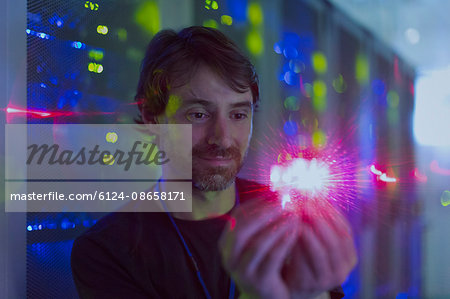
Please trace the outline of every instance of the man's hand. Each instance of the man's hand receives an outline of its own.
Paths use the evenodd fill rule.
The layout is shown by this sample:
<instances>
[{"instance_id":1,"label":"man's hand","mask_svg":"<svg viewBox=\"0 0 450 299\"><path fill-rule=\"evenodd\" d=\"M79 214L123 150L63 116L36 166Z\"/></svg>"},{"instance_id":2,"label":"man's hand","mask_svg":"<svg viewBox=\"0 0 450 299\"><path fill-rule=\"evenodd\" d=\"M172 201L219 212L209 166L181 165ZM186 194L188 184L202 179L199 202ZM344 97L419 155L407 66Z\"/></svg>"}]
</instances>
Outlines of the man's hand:
<instances>
[{"instance_id":1,"label":"man's hand","mask_svg":"<svg viewBox=\"0 0 450 299\"><path fill-rule=\"evenodd\" d=\"M295 244L287 261L282 271L289 289L292 290L292 296L296 298L304 298L309 296L313 296L324 291L329 290L344 283L347 277L355 266L357 262L357 256L350 227L344 216L330 206L328 206L326 210L322 207L316 207L314 210L302 217L300 224L302 226L299 239Z\"/></svg>"},{"instance_id":2,"label":"man's hand","mask_svg":"<svg viewBox=\"0 0 450 299\"><path fill-rule=\"evenodd\" d=\"M282 210L279 202L275 203L256 199L239 207L233 215L234 219L230 222L221 239L220 244L225 268L236 282L241 292L251 297L260 298L313 298L343 283L356 263L356 253L349 227L345 219L337 211L327 212L328 216L315 219L308 219L296 213Z\"/></svg>"}]
</instances>

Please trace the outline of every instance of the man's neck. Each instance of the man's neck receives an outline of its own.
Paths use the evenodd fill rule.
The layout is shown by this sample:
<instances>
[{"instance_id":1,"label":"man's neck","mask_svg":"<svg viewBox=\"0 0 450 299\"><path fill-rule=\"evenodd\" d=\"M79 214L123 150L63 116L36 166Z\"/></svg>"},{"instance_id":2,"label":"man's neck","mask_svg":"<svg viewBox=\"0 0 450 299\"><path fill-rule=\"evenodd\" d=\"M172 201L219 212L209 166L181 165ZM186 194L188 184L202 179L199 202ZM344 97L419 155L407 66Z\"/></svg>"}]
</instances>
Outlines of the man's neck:
<instances>
[{"instance_id":1,"label":"man's neck","mask_svg":"<svg viewBox=\"0 0 450 299\"><path fill-rule=\"evenodd\" d=\"M224 190L220 191L201 191L198 189L193 187L192 192L193 199L192 200L192 212L183 212L171 213L176 218L187 220L200 220L217 217L225 214L230 211L233 207L235 203L236 198L235 194L236 190L236 183L233 183L231 186Z\"/></svg>"}]
</instances>

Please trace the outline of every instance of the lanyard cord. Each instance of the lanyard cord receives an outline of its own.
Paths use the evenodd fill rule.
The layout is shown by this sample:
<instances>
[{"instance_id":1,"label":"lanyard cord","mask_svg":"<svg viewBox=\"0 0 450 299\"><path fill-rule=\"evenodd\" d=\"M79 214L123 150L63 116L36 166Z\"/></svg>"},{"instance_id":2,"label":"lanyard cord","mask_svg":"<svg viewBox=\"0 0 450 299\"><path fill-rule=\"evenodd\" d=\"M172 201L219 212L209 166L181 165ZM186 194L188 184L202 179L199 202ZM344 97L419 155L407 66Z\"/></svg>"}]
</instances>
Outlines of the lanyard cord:
<instances>
[{"instance_id":1,"label":"lanyard cord","mask_svg":"<svg viewBox=\"0 0 450 299\"><path fill-rule=\"evenodd\" d=\"M169 218L179 237L195 269L197 277L203 289L205 295L207 299L211 299L212 298L201 275L201 273L197 263L188 246L184 239L182 234L178 227L178 226L170 213L167 208L164 201L161 201L165 211ZM229 299L234 299L235 291L235 285L234 281L230 278ZM236 184L235 187L235 206L239 205L239 195ZM159 190L159 181L155 189Z\"/></svg>"}]
</instances>

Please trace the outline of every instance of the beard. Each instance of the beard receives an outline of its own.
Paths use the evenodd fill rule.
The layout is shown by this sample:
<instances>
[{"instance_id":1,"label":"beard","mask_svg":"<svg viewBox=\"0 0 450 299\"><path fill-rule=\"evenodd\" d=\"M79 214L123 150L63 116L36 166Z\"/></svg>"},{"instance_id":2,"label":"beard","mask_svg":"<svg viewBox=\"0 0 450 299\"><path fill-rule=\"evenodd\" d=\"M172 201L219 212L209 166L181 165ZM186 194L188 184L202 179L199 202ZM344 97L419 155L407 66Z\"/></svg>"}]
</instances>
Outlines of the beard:
<instances>
[{"instance_id":1,"label":"beard","mask_svg":"<svg viewBox=\"0 0 450 299\"><path fill-rule=\"evenodd\" d=\"M237 174L242 167L248 151L248 149L242 157L241 153L237 147L223 148L216 145L198 145L193 147L192 154L193 158L192 171L192 176L193 186L201 191L219 191L224 190L231 186L235 179ZM229 166L205 166L204 163L195 163L196 158L201 158L206 156L210 157L219 156L232 160Z\"/></svg>"}]
</instances>

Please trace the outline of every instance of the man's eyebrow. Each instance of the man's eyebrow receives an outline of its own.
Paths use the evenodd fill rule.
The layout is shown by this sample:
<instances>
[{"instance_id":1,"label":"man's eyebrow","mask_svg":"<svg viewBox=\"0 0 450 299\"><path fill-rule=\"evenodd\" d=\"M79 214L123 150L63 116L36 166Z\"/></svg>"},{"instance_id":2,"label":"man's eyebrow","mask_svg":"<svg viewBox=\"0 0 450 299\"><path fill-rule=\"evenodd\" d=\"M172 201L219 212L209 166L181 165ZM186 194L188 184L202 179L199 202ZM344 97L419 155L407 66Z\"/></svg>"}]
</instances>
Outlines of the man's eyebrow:
<instances>
[{"instance_id":1,"label":"man's eyebrow","mask_svg":"<svg viewBox=\"0 0 450 299\"><path fill-rule=\"evenodd\" d=\"M247 108L252 109L253 107L253 103L249 101L242 101L244 102L239 102L231 104L231 108Z\"/></svg>"},{"instance_id":2,"label":"man's eyebrow","mask_svg":"<svg viewBox=\"0 0 450 299\"><path fill-rule=\"evenodd\" d=\"M185 106L198 104L207 107L214 106L215 104L209 101L202 99L196 98L193 98L183 101L183 105L185 105ZM243 102L239 102L231 104L230 103L230 107L234 109L235 108L247 108L252 109L253 107L253 103L249 101L241 101Z\"/></svg>"}]
</instances>

